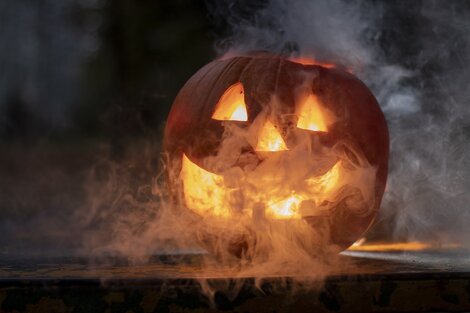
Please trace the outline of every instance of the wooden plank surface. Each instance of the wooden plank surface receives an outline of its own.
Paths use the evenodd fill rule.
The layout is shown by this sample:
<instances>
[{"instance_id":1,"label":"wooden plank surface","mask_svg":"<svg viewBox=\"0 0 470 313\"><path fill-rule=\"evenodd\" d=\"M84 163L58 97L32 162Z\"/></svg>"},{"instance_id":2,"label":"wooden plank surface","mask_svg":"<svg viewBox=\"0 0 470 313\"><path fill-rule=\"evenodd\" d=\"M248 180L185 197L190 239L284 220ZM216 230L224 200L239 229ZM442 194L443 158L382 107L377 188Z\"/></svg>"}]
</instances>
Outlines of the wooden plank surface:
<instances>
[{"instance_id":1,"label":"wooden plank surface","mask_svg":"<svg viewBox=\"0 0 470 313\"><path fill-rule=\"evenodd\" d=\"M298 281L296 277L273 275L258 281L252 277L239 277L232 269L212 269L201 266L204 256L196 254L154 256L146 263L130 265L126 259L110 259L106 262L91 262L87 258L73 257L23 258L0 258L0 312L105 312L217 312L221 310L226 312L403 312L470 311L470 287L469 254L463 250L389 251L375 252L364 249L354 249L339 256L336 268L310 285Z\"/></svg>"},{"instance_id":2,"label":"wooden plank surface","mask_svg":"<svg viewBox=\"0 0 470 313\"><path fill-rule=\"evenodd\" d=\"M108 259L104 261L91 260L81 257L17 258L1 258L0 263L0 279L80 279L151 279L231 278L239 277L237 272L228 267L219 267L213 268L203 265L204 255L198 254L182 254L178 255L157 255L144 262L133 264L123 258ZM470 254L464 250L456 249L452 250L404 251L373 252L365 250L346 251L341 254L327 274L327 277L388 275L411 274L437 274L470 272ZM289 276L278 272L274 277L282 277Z\"/></svg>"}]
</instances>

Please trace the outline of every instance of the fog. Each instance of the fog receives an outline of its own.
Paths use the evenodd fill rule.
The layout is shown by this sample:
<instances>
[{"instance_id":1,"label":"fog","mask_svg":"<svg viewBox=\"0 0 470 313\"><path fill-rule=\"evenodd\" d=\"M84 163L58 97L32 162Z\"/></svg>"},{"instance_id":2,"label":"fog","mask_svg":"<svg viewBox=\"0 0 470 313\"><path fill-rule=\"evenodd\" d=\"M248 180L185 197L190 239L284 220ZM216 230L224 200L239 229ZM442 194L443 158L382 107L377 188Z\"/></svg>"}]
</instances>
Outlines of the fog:
<instances>
[{"instance_id":1,"label":"fog","mask_svg":"<svg viewBox=\"0 0 470 313\"><path fill-rule=\"evenodd\" d=\"M388 122L391 137L389 175L386 191L376 225L367 236L372 239L392 238L398 240L429 240L438 242L457 241L467 242L469 216L470 166L465 155L469 155L470 117L470 92L466 86L470 77L469 64L470 46L469 27L469 4L461 1L416 1L412 3L367 1L358 2L336 1L298 1L292 2L275 0L243 6L231 1L209 2L212 16L221 23L229 25L229 31L219 38L217 46L220 55L241 53L253 50L263 50L311 57L320 61L334 62L346 66L369 86L380 103Z\"/></svg>"}]
</instances>

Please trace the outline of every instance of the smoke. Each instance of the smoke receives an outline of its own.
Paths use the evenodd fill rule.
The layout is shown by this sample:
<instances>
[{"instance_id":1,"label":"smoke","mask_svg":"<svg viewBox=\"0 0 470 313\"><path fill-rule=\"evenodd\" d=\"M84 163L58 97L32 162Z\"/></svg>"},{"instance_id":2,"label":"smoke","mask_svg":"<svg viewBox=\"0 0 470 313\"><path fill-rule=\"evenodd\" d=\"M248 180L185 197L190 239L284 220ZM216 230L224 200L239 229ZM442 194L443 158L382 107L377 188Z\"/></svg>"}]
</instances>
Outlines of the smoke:
<instances>
[{"instance_id":1,"label":"smoke","mask_svg":"<svg viewBox=\"0 0 470 313\"><path fill-rule=\"evenodd\" d=\"M207 6L215 26L225 30L217 42L216 48L220 55L232 55L254 50L265 50L315 58L320 61L339 63L350 69L369 86L379 101L388 121L391 138L391 155L388 185L376 225L368 234L370 239L430 240L439 241L465 239L467 234L466 227L469 218L466 207L470 182L469 163L467 159L470 130L468 102L470 95L466 85L469 80L468 64L470 39L466 35L470 27L466 19L467 4L460 2L415 2L411 5L398 3L330 1L289 1L272 0L255 2L208 1ZM73 216L77 221L72 230L84 244L86 253L94 254L114 252L139 258L157 251L167 251L174 243L167 228L174 216L165 214L169 205L161 190L150 185L133 187L134 164L143 161L134 155L129 157L128 165L119 165L105 160L106 166L99 163L89 174L85 184L87 201L79 204L80 210ZM131 146L140 155L156 154L159 149L149 149L136 144ZM139 170L151 172L156 167L141 165ZM191 237L185 246L178 247L182 250L191 248ZM157 223L163 219L168 223Z\"/></svg>"},{"instance_id":2,"label":"smoke","mask_svg":"<svg viewBox=\"0 0 470 313\"><path fill-rule=\"evenodd\" d=\"M391 137L389 176L386 191L375 227L367 235L368 239L454 241L466 244L468 236L470 189L470 90L467 85L470 80L470 23L468 19L470 4L462 1L430 1L396 2L321 0L315 1L295 1L268 0L264 1L206 1L207 7L216 28L221 29L216 49L221 57L235 55L254 50L266 50L340 64L348 68L372 90L386 115ZM85 255L95 257L121 255L136 261L146 260L152 253L182 253L194 250L200 240L192 230L199 220L191 218L181 219L181 208L173 205L161 183L165 170L162 165L160 174L146 185L136 185L136 175L154 176L155 166L148 164L159 154L159 143L132 143L126 151L134 151L125 157L126 165L108 160L109 151L98 154L104 158L90 170L80 168L78 176L84 179L84 193L74 194L73 199L86 198L77 204L64 196L55 204L58 212L55 218L42 214L22 226L49 234L54 239L41 239L48 242L62 236ZM41 200L41 188L62 190L63 186L50 185L50 181L67 181L65 189L80 190L70 177L57 178L71 170L58 167L54 172L38 173L37 160L28 160L26 149L17 167L28 165L42 187L30 192L32 198ZM326 275L336 260L313 259L299 248L290 260L299 260L291 268L305 270L300 266L310 262L312 266L305 275ZM236 272L240 277L256 275L260 277L287 272L272 272L272 268L285 265L286 259L274 258L267 267L246 267ZM25 240L24 251L37 244L17 232L18 226L4 219L1 227L6 231L1 245L7 247L6 241ZM8 206L21 206L22 199L11 199L11 190L4 189L0 198ZM219 273L225 273L212 258L205 261ZM279 248L291 244L283 241L271 239ZM203 284L206 293L211 294L213 287ZM287 230L280 227L274 233L279 235ZM27 183L13 186L21 189ZM38 245L39 254L46 251ZM235 268L230 260L229 269ZM9 169L1 169L7 175ZM58 230L52 235L50 229Z\"/></svg>"},{"instance_id":3,"label":"smoke","mask_svg":"<svg viewBox=\"0 0 470 313\"><path fill-rule=\"evenodd\" d=\"M223 141L215 155L202 160L202 169L183 157L183 170L173 172L172 162L181 160L169 160L169 182L174 187L176 201L168 197L164 185L155 184L152 198L140 200L125 190L114 190L113 184L120 179L111 176L111 190L91 186L90 199L97 199L98 203L92 203L90 217L97 217L107 224L88 239L88 255L98 255L102 252L128 256L134 260L146 257L154 251L161 253L180 253L196 246L208 252L200 272L204 276L211 276L214 272L235 278L254 277L258 285L263 278L274 275L295 277L300 280L322 278L340 265L338 261L338 247L326 244L329 238L328 220L330 211L337 210L340 216L348 209L359 215L369 216L370 210L374 210L376 197L374 192L376 169L363 159L361 153L342 141L330 149L325 149L322 143L297 129L290 130L292 136L296 136L296 145L281 154L268 154L274 150L258 149L264 130L272 128L272 133L266 137L278 136L274 127L269 126L270 115L283 118L281 100L273 97L270 104L264 103L271 110L262 110L250 126L239 128L235 125L226 124ZM292 78L302 86L311 84L318 71L292 72ZM368 55L366 49L341 64L355 69L362 54ZM340 47L337 55L327 59L332 52L327 49L321 51L322 59L335 62L346 47ZM289 43L298 45L298 50L291 53L300 56L312 56L301 49L309 43L297 43L290 38ZM309 88L299 88L291 100L309 97ZM242 42L235 42L229 53L234 54L241 53L234 48L245 48ZM214 294L211 286L202 284L205 294ZM307 224L300 216L311 218L316 227ZM207 207L213 204L214 215L206 214ZM357 157L353 162L342 146ZM97 223L81 218L85 225ZM189 207L200 215L188 211L183 204ZM109 205L109 209L103 208L103 201ZM345 208L338 208L341 203L347 203ZM341 243L350 239L339 238ZM272 51L277 51L274 46L268 48ZM253 34L248 38L252 39L257 37ZM298 218L292 220L284 216ZM256 49L249 45L248 50Z\"/></svg>"},{"instance_id":4,"label":"smoke","mask_svg":"<svg viewBox=\"0 0 470 313\"><path fill-rule=\"evenodd\" d=\"M411 3L363 1L359 2L339 1L291 1L274 0L250 3L227 1L208 1L207 5L217 26L226 28L216 47L220 54L234 55L253 50L263 50L312 57L320 61L326 61L344 65L368 85L376 96L386 116L391 134L391 156L387 188L376 227L369 232L369 237L377 239L393 238L403 240L419 239L441 241L462 239L467 236L466 226L469 221L468 204L470 185L470 171L469 162L465 156L469 154L470 118L470 93L467 86L470 76L469 65L470 39L467 35L470 27L468 20L469 5L465 2L417 1Z\"/></svg>"},{"instance_id":5,"label":"smoke","mask_svg":"<svg viewBox=\"0 0 470 313\"><path fill-rule=\"evenodd\" d=\"M217 48L221 54L232 51L239 52L257 50L266 50L276 52L283 52L287 50L304 55L313 56L320 61L325 59L349 63L368 62L375 58L374 51L366 47L363 40L368 40L370 28L376 21L375 15L364 16L364 11L361 4L348 4L342 1L300 1L292 2L275 0L275 1L256 1L251 4L227 1L217 2L208 2L208 6L216 20L224 19L230 28L228 37L220 40Z\"/></svg>"},{"instance_id":6,"label":"smoke","mask_svg":"<svg viewBox=\"0 0 470 313\"><path fill-rule=\"evenodd\" d=\"M79 98L80 86L80 75L85 65L85 59L94 53L99 48L95 32L100 22L96 17L93 21L84 20L81 26L70 16L80 9L100 7L98 1L82 1L68 0L59 2L46 0L36 3L30 1L20 2L3 2L0 6L0 18L2 22L0 29L0 45L5 48L0 52L0 115L0 131L9 127L9 123L16 121L9 121L5 106L9 105L15 106L14 110L23 110L31 113L32 117L55 127L69 126L72 113ZM18 125L24 129L35 125Z\"/></svg>"}]
</instances>

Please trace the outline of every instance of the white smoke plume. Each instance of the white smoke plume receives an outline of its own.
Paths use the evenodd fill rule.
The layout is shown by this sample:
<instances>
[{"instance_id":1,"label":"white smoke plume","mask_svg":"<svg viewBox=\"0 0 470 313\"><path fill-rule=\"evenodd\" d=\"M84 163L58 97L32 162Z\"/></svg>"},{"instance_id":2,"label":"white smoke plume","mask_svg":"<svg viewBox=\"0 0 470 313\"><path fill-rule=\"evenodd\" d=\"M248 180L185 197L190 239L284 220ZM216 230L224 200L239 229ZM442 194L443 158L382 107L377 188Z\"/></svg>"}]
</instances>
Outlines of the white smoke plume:
<instances>
[{"instance_id":1,"label":"white smoke plume","mask_svg":"<svg viewBox=\"0 0 470 313\"><path fill-rule=\"evenodd\" d=\"M470 166L467 160L470 129L468 104L470 93L465 86L469 79L467 62L470 41L466 36L469 26L465 18L466 5L454 1L448 6L438 2L415 3L409 7L399 3L328 1L289 1L272 0L239 6L234 2L207 2L216 26L222 19L230 31L219 40L217 45L220 55L233 55L254 50L264 50L314 58L320 61L339 63L350 69L370 87L381 105L388 122L391 138L391 155L388 184L376 224L366 237L381 240L429 240L440 243L457 240L464 244L467 234ZM155 252L161 253L190 251L196 245L194 233L188 230L194 223L192 219L182 220L179 208L173 208L165 197L165 191L156 183L151 197L148 186L144 193L132 192L118 186L131 178L111 175L103 190L102 183L90 187L93 210L90 216L101 222L82 220L84 225L95 225L98 230L85 238L87 254L113 253L139 259ZM317 260L307 275L328 275L325 263ZM253 275L253 267L238 271L237 275ZM279 259L270 264L270 271L287 260ZM268 275L266 271L258 272L261 277ZM115 192L120 192L119 200L115 200Z\"/></svg>"},{"instance_id":2,"label":"white smoke plume","mask_svg":"<svg viewBox=\"0 0 470 313\"><path fill-rule=\"evenodd\" d=\"M470 125L470 92L467 86L470 78L469 57L470 40L469 4L458 1L416 1L412 3L367 1L355 2L337 0L329 1L293 1L273 0L253 2L207 1L208 6L217 25L227 27L228 31L218 42L217 48L220 54L235 54L253 50L263 50L312 57L320 61L330 61L347 66L372 89L386 115L391 135L391 157L388 183L377 224L368 236L384 239L448 241L466 238L469 219L470 164L466 157L469 153Z\"/></svg>"}]
</instances>

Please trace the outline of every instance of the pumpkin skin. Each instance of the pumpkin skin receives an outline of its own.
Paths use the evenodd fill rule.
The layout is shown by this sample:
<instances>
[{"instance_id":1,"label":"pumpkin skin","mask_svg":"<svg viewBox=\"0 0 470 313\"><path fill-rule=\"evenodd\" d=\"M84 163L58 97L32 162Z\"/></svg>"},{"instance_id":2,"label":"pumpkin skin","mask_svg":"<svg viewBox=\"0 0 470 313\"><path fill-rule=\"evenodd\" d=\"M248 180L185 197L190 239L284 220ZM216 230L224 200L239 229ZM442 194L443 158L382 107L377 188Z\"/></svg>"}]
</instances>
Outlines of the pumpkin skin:
<instances>
[{"instance_id":1,"label":"pumpkin skin","mask_svg":"<svg viewBox=\"0 0 470 313\"><path fill-rule=\"evenodd\" d=\"M226 90L238 82L243 84L248 119L247 124L252 123L261 112L274 111L270 106L274 94L280 103L272 121L283 134L287 134L293 126L293 121L281 117L292 116L295 122L296 103L298 98L296 93L309 76L307 88L320 99L327 109L335 115L335 122L329 127L327 132L310 132L309 136L318 141L325 147L338 147L338 143L345 142L345 154L359 155L367 161L376 171L373 193L375 199L373 207L368 209L366 214L356 214L342 207L325 218L329 228L329 242L345 249L361 237L370 225L377 214L385 187L388 167L389 141L388 131L385 119L376 99L366 86L352 74L339 68L329 68L318 65L306 65L294 62L282 56L261 52L256 52L247 55L213 61L202 68L184 85L175 99L168 117L164 135L164 149L169 158L169 172L180 173L183 153L202 168L204 159L217 153L223 138L226 123L212 118L216 105ZM326 222L315 217L306 217L305 220L314 227ZM285 140L288 145L292 144L287 135ZM353 155L350 162L355 162Z\"/></svg>"}]
</instances>

